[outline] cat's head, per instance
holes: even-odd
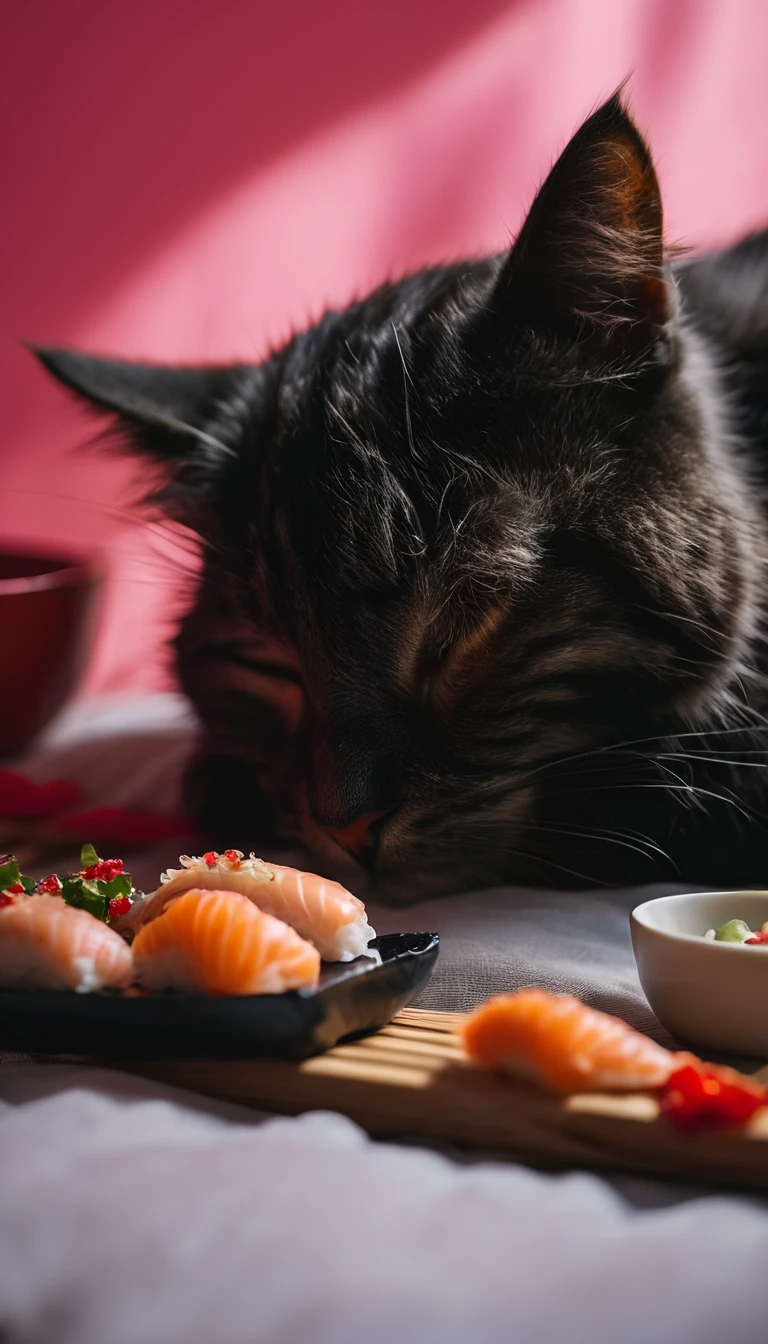
[[[161,464],[163,502],[204,539],[205,577],[199,605],[185,623],[180,645],[183,681],[220,733],[237,697],[206,711],[205,681],[229,655],[253,671],[251,699],[274,705],[287,738],[270,729],[276,757],[291,744],[299,759],[299,804],[310,838],[329,833],[394,886],[405,872],[426,890],[518,877],[563,883],[573,871],[573,822],[587,786],[572,768],[588,752],[701,724],[716,715],[745,651],[755,618],[749,555],[755,523],[745,490],[727,456],[725,431],[695,334],[687,328],[663,246],[660,192],[648,149],[616,97],[583,124],[547,178],[512,249],[495,258],[423,271],[325,318],[255,367],[177,370],[119,363],[61,351],[41,351],[45,364],[69,386],[117,416],[135,450]],[[257,670],[262,637],[281,653],[276,667]],[[242,712],[243,749],[267,720]],[[225,630],[213,655],[205,634],[220,618]]]

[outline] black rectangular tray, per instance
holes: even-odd
[[[80,994],[72,992],[0,992],[0,1049],[13,1052],[137,1058],[172,1058],[187,1057],[234,1058],[270,1056],[298,1059],[319,1053],[345,1039],[370,1034],[388,1023],[429,980],[439,952],[439,936],[433,933],[399,933],[378,937],[369,945],[380,953],[381,963],[365,956],[348,963],[324,963],[317,988],[274,995],[213,997],[174,993],[133,996],[129,994]]]

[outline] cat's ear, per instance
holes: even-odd
[[[593,350],[595,342],[609,347],[611,360],[641,361],[653,350],[658,360],[668,342],[674,310],[674,292],[664,259],[661,195],[649,149],[616,94],[586,121],[565,148],[538,193],[498,279],[492,307],[506,319],[530,328],[570,333]]]
[[[31,346],[31,350],[54,377],[97,409],[113,413],[131,433],[131,447],[159,460],[171,462],[185,460],[210,439],[205,430],[217,402],[225,395],[232,378],[232,370],[225,368],[174,367],[119,361],[61,348]]]
[[[124,362],[60,348],[30,347],[48,371],[97,410],[112,414],[120,443],[130,454],[149,459],[157,469],[146,498],[161,505],[169,515],[200,531],[208,530],[209,504],[216,500],[227,465],[238,457],[231,444],[224,442],[216,419],[242,369],[175,367]]]

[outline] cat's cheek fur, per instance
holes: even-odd
[[[663,500],[658,501],[658,517],[670,535],[688,528],[693,547],[680,549],[678,572],[684,598],[685,619],[700,621],[713,655],[705,676],[683,689],[673,702],[676,711],[691,721],[707,714],[729,696],[734,677],[753,661],[755,642],[760,640],[765,613],[764,565],[768,562],[768,530],[757,474],[737,434],[739,412],[729,395],[715,357],[693,325],[685,323],[685,358],[680,374],[681,390],[686,391],[700,421],[697,438],[702,459],[687,486],[689,516],[674,510],[669,516]]]

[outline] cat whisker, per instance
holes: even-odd
[[[648,838],[635,836],[642,843],[634,844],[623,833],[606,830],[590,830],[577,826],[552,826],[545,823],[526,823],[525,832],[534,831],[547,834],[596,840],[600,842],[618,845],[650,858],[650,852],[654,852],[664,859],[676,869],[674,862],[662,848]]]
[[[652,759],[659,761],[664,760],[687,760],[699,762],[703,764],[720,764],[732,767],[740,767],[763,770],[768,769],[768,750],[757,752],[745,752],[744,755],[763,755],[767,758],[764,762],[749,762],[740,758],[736,759],[717,757],[706,754],[684,753],[661,753]]]
[[[590,794],[603,791],[611,792],[615,794],[619,788],[623,791],[632,791],[640,789],[660,789],[672,794],[680,792],[690,795],[706,797],[733,807],[752,823],[758,819],[758,814],[753,811],[747,811],[734,797],[714,792],[695,785],[688,784],[644,783],[629,783],[618,787],[615,783],[610,785],[602,785],[590,786],[587,790]],[[573,796],[575,789],[549,794],[548,797]]]
[[[516,858],[532,860],[537,864],[545,864],[549,867],[577,878],[590,886],[596,885],[607,888],[611,886],[610,882],[598,878],[593,874],[585,874],[553,860],[547,856],[515,848],[504,851]]]
[[[126,534],[131,533],[138,537],[148,536],[173,547],[174,553],[155,551],[154,556],[159,561],[156,572],[160,578],[167,579],[170,568],[184,569],[183,562],[187,557],[196,562],[199,558],[201,542],[192,533],[182,529],[170,520],[161,517],[136,519],[129,511],[118,508],[103,501],[92,501],[60,492],[22,490],[12,488],[5,491],[8,495],[13,494],[30,495],[39,499],[73,504],[92,513],[105,516],[125,525]],[[197,578],[198,567],[191,565],[183,571],[191,578]],[[147,563],[147,555],[137,555],[137,560],[143,564]],[[136,581],[132,575],[130,582]]]
[[[412,456],[418,460],[419,456],[415,446],[413,433],[408,384],[413,382],[406,363],[395,322],[392,320],[391,324],[397,348],[403,368],[403,381],[406,425],[408,441]]]
[[[693,739],[704,739],[742,734],[751,730],[744,726],[732,726],[727,728],[710,728],[679,732],[658,734],[642,738],[624,740],[614,743],[606,744],[577,753],[571,753],[543,763],[526,772],[526,778],[531,779],[545,772],[577,761],[617,754],[632,748],[649,745],[657,742],[666,744]],[[637,753],[637,757],[644,760],[652,760],[652,753]]]
[[[722,637],[722,633],[706,623],[691,617],[686,617],[677,612],[663,611],[658,610],[638,604],[637,609],[652,615],[664,618],[676,623],[689,625],[696,629],[713,636],[719,641]],[[716,647],[716,645],[711,645],[707,647]]]

